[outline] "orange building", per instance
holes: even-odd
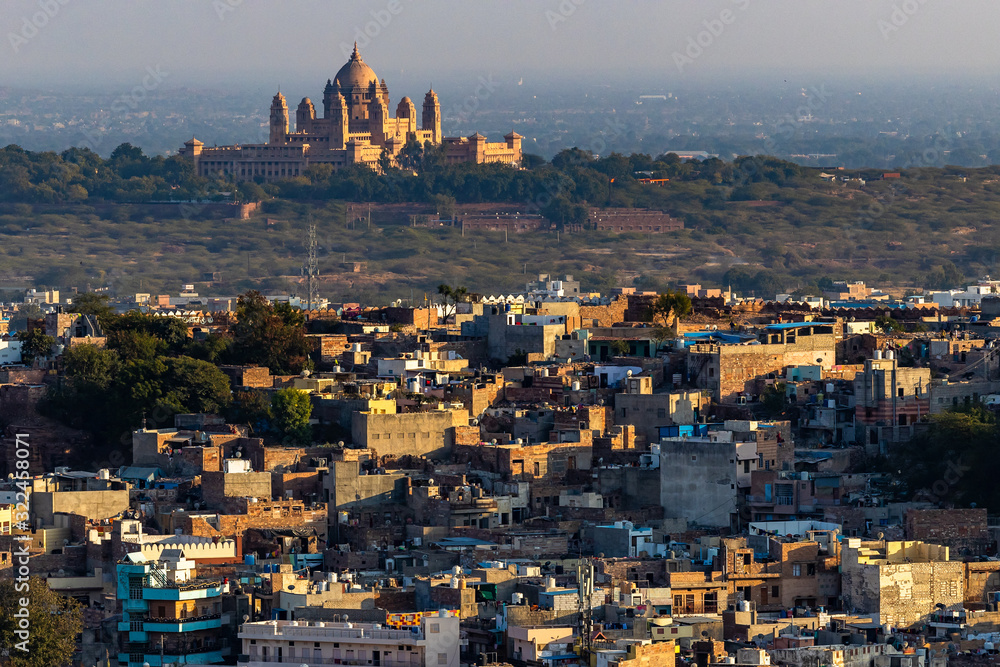
[[[270,109],[268,143],[225,146],[206,148],[203,142],[192,137],[178,153],[192,159],[200,176],[220,175],[241,180],[273,181],[302,175],[310,165],[328,164],[336,168],[361,162],[379,171],[383,153],[393,162],[408,141],[445,146],[445,160],[449,163],[465,162],[519,164],[522,156],[521,136],[513,132],[505,136],[503,142],[490,143],[478,132],[468,137],[443,137],[441,127],[441,106],[437,95],[432,89],[424,96],[419,127],[415,106],[409,97],[403,97],[395,107],[395,118],[389,115],[390,103],[388,87],[362,59],[356,45],[351,58],[325,86],[321,117],[309,97],[301,99],[295,113],[295,129],[291,132],[289,106],[280,91],[274,96]]]

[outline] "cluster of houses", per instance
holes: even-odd
[[[29,462],[28,517],[21,515],[14,478],[0,484],[0,577],[12,573],[18,549],[28,548],[31,573],[83,606],[85,625],[76,664],[164,665],[414,665],[506,664],[552,667],[666,667],[721,664],[862,667],[943,667],[946,663],[993,664],[1000,635],[998,529],[986,508],[953,508],[934,492],[899,495],[894,476],[864,469],[862,462],[927,429],[934,415],[963,405],[1000,403],[1000,362],[994,344],[1000,300],[986,291],[977,304],[887,303],[846,282],[821,303],[737,300],[727,291],[687,286],[694,313],[655,327],[649,317],[657,295],[623,288],[603,297],[581,293],[578,281],[540,276],[521,293],[424,308],[363,308],[359,303],[305,311],[316,371],[283,377],[257,366],[222,366],[234,391],[296,389],[310,396],[315,437],[309,445],[276,442],[216,414],[175,415],[169,428],[139,427],[125,439],[131,455],[78,471],[71,464],[82,436],[48,418],[39,405],[60,374],[59,352],[73,345],[103,345],[99,323],[51,304],[43,318],[28,322],[59,341],[51,354],[27,366],[0,355],[0,476],[13,475],[19,455]],[[137,299],[150,314],[184,318],[194,339],[231,327],[235,313],[191,308],[161,299]],[[888,315],[902,324],[888,333],[876,325]]]

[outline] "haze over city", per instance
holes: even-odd
[[[846,78],[931,77],[993,74],[1000,59],[1000,45],[996,43],[997,9],[989,0],[948,3],[937,0],[883,0],[832,2],[813,0],[718,0],[695,2],[632,0],[611,3],[592,0],[527,0],[462,2],[398,0],[334,4],[321,0],[295,0],[279,3],[266,0],[133,0],[126,2],[51,0],[50,19],[33,20],[46,4],[36,0],[6,0],[0,14],[0,25],[8,53],[0,62],[0,80],[9,85],[96,87],[130,82],[150,64],[170,72],[172,85],[218,82],[274,86],[313,81],[337,66],[357,38],[370,60],[377,60],[391,83],[426,82],[428,77],[491,72],[553,86],[568,77],[610,86],[647,82],[653,86],[676,82],[681,78],[757,78],[834,76]],[[677,68],[674,54],[694,55],[698,49],[688,51],[692,38],[702,49],[685,68]],[[24,44],[15,38],[35,32]]]

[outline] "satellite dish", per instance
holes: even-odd
[[[235,458],[239,459],[242,457],[242,453],[239,451],[238,450],[235,454]]]

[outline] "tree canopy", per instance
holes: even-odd
[[[83,630],[82,617],[79,602],[53,592],[42,577],[30,576],[23,583],[12,577],[0,578],[0,645],[8,656],[3,659],[3,664],[12,667],[50,667],[70,664],[76,647],[76,637]],[[21,600],[27,600],[26,613],[27,628],[18,616],[21,611]]]

